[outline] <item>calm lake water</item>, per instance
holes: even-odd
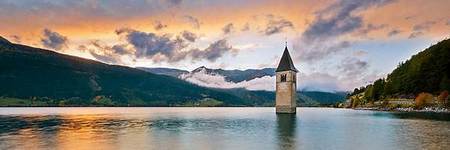
[[[158,149],[233,149],[249,149],[253,150],[262,149],[393,149],[450,149],[450,114],[398,113],[326,108],[298,108],[296,115],[276,115],[273,108],[142,108],[0,108],[0,149]]]

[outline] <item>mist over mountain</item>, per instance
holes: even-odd
[[[145,68],[141,67],[137,69],[139,69],[153,73],[158,74],[168,75],[174,77],[179,78],[184,80],[201,86],[213,88],[245,88],[249,90],[264,90],[273,91],[275,86],[274,82],[275,68],[252,69],[242,70],[236,70],[212,69],[202,66],[190,71],[182,70],[178,69],[166,68]]]
[[[154,68],[136,67],[139,69],[153,73],[158,74],[167,75],[175,77],[179,77],[183,74],[183,78],[189,78],[198,73],[203,73],[215,76],[223,76],[226,82],[230,82],[237,83],[244,81],[247,81],[266,76],[275,76],[275,68],[252,69],[240,70],[236,69],[232,70],[216,69],[211,69],[204,66],[201,66],[191,71],[169,68]]]
[[[229,93],[247,100],[254,105],[263,106],[273,106],[275,97],[275,68],[252,69],[242,70],[234,70],[212,69],[202,66],[189,72],[185,70],[166,68],[138,68],[140,69],[157,74],[161,74],[173,76],[201,86],[213,88]],[[297,101],[300,106],[308,106],[331,105],[344,100],[347,93],[345,92],[334,92],[312,91],[297,91]]]
[[[235,70],[212,69],[211,69],[204,67],[206,66],[202,66],[190,72],[190,74],[194,74],[200,72],[204,72],[207,74],[224,76],[225,80],[229,82],[238,83],[244,81],[249,81],[254,79],[263,77],[268,76],[275,76],[275,68],[252,69],[240,70],[235,69]],[[188,76],[190,75],[186,75],[186,77]]]

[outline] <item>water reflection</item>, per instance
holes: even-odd
[[[82,115],[78,116],[62,115],[53,115],[49,116],[0,116],[0,149],[46,149],[50,147],[60,149],[93,149],[95,144],[95,149],[113,149],[116,145],[119,132],[125,129],[142,128],[147,128],[150,123],[146,121],[129,119],[121,119],[110,116],[94,115]]]
[[[278,149],[283,150],[292,150],[296,149],[296,141],[295,143],[296,135],[296,126],[297,128],[296,121],[296,114],[277,114],[277,133],[278,145]]]
[[[450,121],[442,121],[418,119],[402,119],[407,117],[395,113],[385,112],[363,111],[340,109],[314,108],[301,108],[298,115],[281,114],[275,115],[273,108],[57,108],[18,108],[10,109],[0,108],[0,149],[156,149],[231,149],[235,150],[246,149],[280,149],[284,150],[305,149],[449,149]],[[33,114],[27,111],[38,111]]]
[[[450,121],[450,113],[444,113],[426,112],[395,112],[391,114],[393,115],[393,116],[400,119],[420,119],[433,120],[446,121]]]

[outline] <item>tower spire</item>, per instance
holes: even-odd
[[[287,47],[287,37],[285,37],[285,47]]]
[[[287,71],[289,70],[297,72],[298,71],[295,67],[293,62],[291,58],[288,50],[287,45],[286,46],[283,53],[277,68],[276,71],[276,72]]]

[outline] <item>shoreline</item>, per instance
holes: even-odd
[[[359,107],[355,108],[350,108],[348,109],[359,110],[367,110],[376,111],[393,112],[403,112],[420,113],[449,113],[450,115],[450,109],[446,108],[431,107],[427,107],[423,109],[415,109],[410,107],[408,108],[393,108],[395,109],[377,107]]]
[[[329,108],[344,109],[359,110],[378,111],[389,112],[420,113],[446,113],[450,114],[450,109],[446,108],[429,107],[423,108],[425,109],[404,108],[394,108],[394,109],[378,107],[365,107],[347,108],[335,107],[313,106],[296,106],[299,108]],[[88,108],[127,108],[127,107],[131,108],[135,107],[136,108],[143,107],[164,108],[186,108],[190,107],[195,108],[233,108],[231,107],[243,108],[247,107],[248,108],[256,108],[260,107],[263,108],[272,107],[270,106],[208,106],[156,106],[0,106],[0,109],[5,108],[40,108],[44,107],[57,108],[79,108],[83,107]]]

